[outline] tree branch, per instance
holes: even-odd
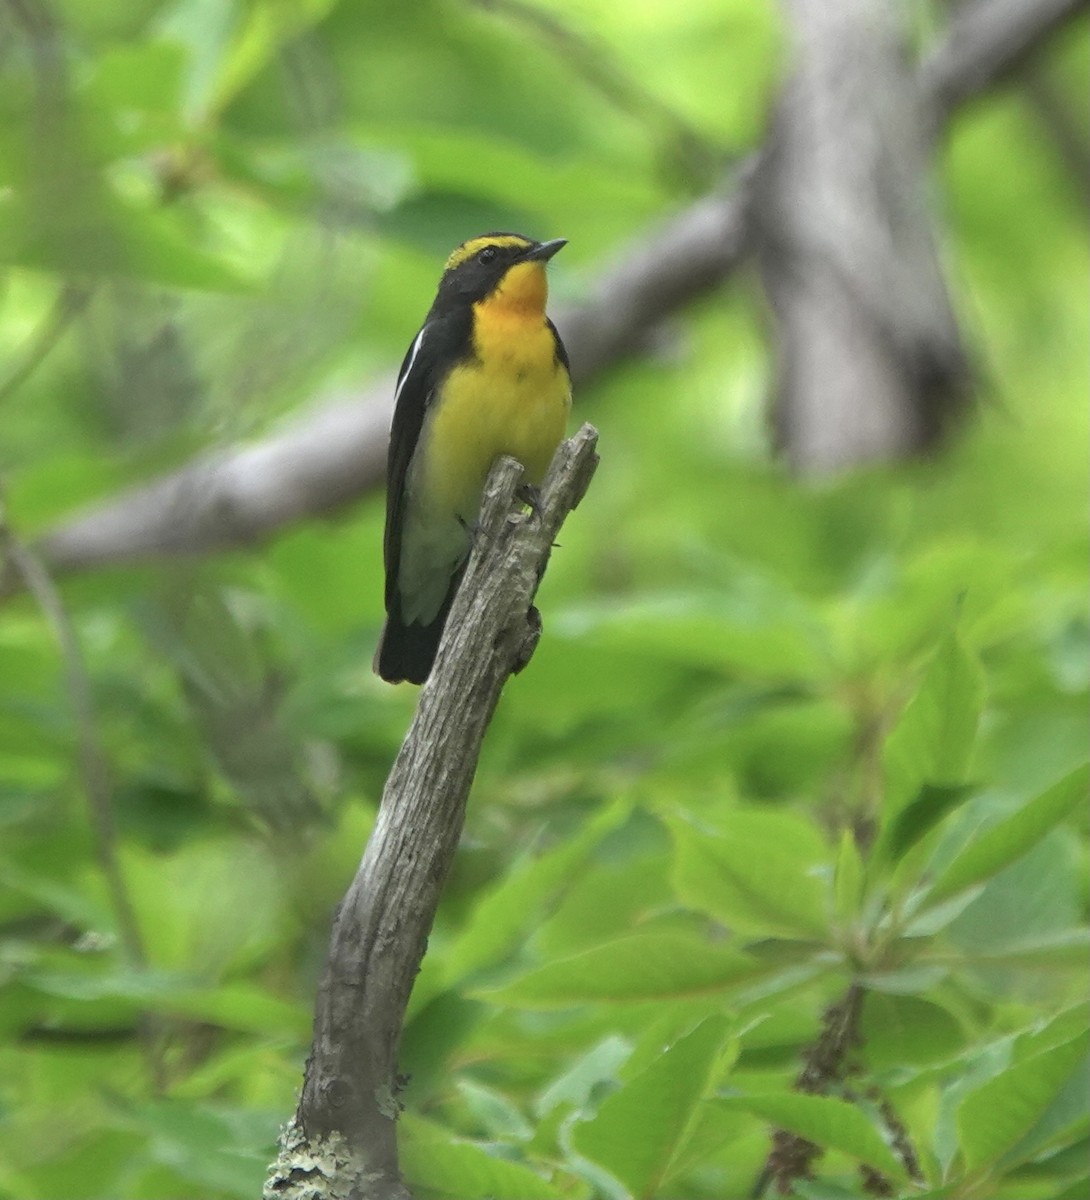
[[[1090,11],[1090,0],[976,0],[963,6],[951,21],[948,33],[925,60],[920,71],[921,90],[931,106],[934,126],[937,130],[948,120],[956,108],[1004,81],[1017,71],[1051,34],[1082,12]]]
[[[303,518],[327,515],[383,485],[395,377],[385,376],[360,395],[327,401],[262,442],[208,454],[155,482],[131,489],[72,518],[38,541],[36,551],[55,573],[75,573],[107,565],[209,553],[254,543],[275,530]],[[745,248],[749,167],[734,194],[704,198],[605,272],[587,304],[563,311],[556,318],[571,359],[573,380],[578,387],[622,358],[666,315],[717,285],[741,258]],[[18,589],[17,578],[0,573],[0,599]]]
[[[310,411],[261,443],[205,455],[163,478],[108,499],[46,534],[34,549],[54,575],[119,563],[207,553],[252,543],[294,520],[327,514],[382,485],[393,383],[389,376],[349,399],[341,396]],[[758,154],[737,170],[732,190],[708,196],[624,248],[586,303],[561,312],[557,320],[570,352],[576,384],[582,385],[632,351],[664,319],[722,283],[751,249],[750,195]],[[979,0],[962,7],[918,71],[922,102],[931,109],[932,128],[940,128],[958,107],[1003,80],[1060,26],[1088,8],[1088,0]],[[0,574],[0,597],[19,589],[18,580]]]
[[[404,1014],[463,825],[466,801],[485,733],[506,679],[527,664],[540,632],[540,621],[531,604],[559,527],[584,494],[597,464],[595,429],[587,425],[561,446],[542,488],[540,516],[522,514],[513,498],[523,470],[512,458],[498,461],[486,485],[475,547],[452,609],[431,677],[423,687],[415,717],[387,781],[378,817],[357,873],[337,913],[317,1000],[313,1043],[297,1113],[282,1137],[281,1154],[264,1189],[266,1200],[294,1195],[292,1180],[306,1179],[307,1196],[317,1200],[356,1196],[361,1200],[408,1200],[398,1172],[396,1121],[400,1108],[397,1057]]]

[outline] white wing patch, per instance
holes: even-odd
[[[448,514],[435,513],[423,502],[417,477],[420,466],[420,453],[428,438],[429,415],[425,415],[415,449],[407,468],[404,483],[406,498],[402,511],[401,543],[397,585],[401,595],[402,618],[407,625],[416,622],[426,626],[435,619],[446,597],[451,578],[467,557],[470,546],[469,535],[463,526]],[[424,325],[409,349],[395,394],[395,407],[418,361],[428,327]]]
[[[422,346],[427,328],[426,324],[419,332],[411,346],[395,390],[394,402],[395,408],[399,402],[406,383],[410,377]]]

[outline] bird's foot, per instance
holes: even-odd
[[[515,495],[518,500],[530,508],[532,516],[536,521],[540,521],[544,512],[540,487],[524,481],[515,491]]]
[[[467,522],[460,514],[456,514],[456,519],[467,537],[470,551],[476,546],[476,542],[480,532],[481,527],[478,521],[471,523]]]

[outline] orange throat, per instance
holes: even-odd
[[[544,263],[536,260],[517,264],[509,269],[495,290],[474,306],[479,316],[485,320],[543,319],[548,293],[547,277]]]

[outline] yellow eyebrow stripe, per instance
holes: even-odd
[[[501,235],[499,236],[480,236],[467,241],[454,250],[446,262],[445,267],[446,271],[452,270],[467,261],[487,246],[495,246],[501,248],[513,248],[528,249],[533,243],[527,239],[516,235]]]

